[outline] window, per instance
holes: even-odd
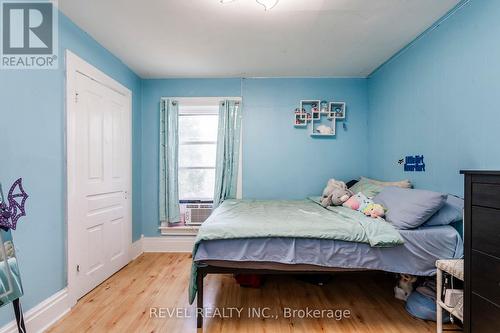
[[[200,200],[209,201],[213,200],[214,189],[215,185],[215,173],[216,157],[218,122],[218,104],[206,106],[191,106],[180,103],[179,106],[179,199],[188,201],[193,200]]]

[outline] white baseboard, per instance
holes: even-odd
[[[191,253],[193,249],[195,239],[195,235],[169,235],[171,236],[151,237],[145,237],[143,236],[138,240],[132,243],[131,252],[131,256],[132,260],[136,259],[140,255],[145,252],[172,252]]]
[[[164,236],[160,237],[147,237],[143,238],[143,252],[176,252],[191,253],[193,249],[195,238],[195,236]]]
[[[144,252],[143,249],[143,241],[144,237],[145,236],[141,235],[141,238],[136,241],[132,243],[130,254],[131,256],[131,260],[135,260],[138,257]]]
[[[43,301],[31,309],[25,312],[24,316],[27,332],[34,333],[42,332],[47,329],[70,310],[69,298],[67,288],[64,289],[56,293]],[[16,321],[14,320],[0,328],[0,333],[18,333]],[[21,302],[22,304],[22,297]]]

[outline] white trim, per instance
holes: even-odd
[[[66,59],[67,79],[73,79],[72,73],[69,73],[69,69],[74,70],[95,80],[113,90],[125,96],[131,95],[131,91],[126,87],[111,77],[104,73],[100,70],[87,62],[74,53],[67,49],[66,52]]]
[[[74,268],[77,264],[77,260],[69,244],[73,244],[75,237],[72,225],[69,221],[72,214],[76,209],[74,202],[75,188],[74,181],[76,177],[73,172],[75,163],[75,156],[72,148],[75,141],[74,132],[75,134],[74,114],[76,110],[76,106],[75,99],[77,74],[84,75],[128,98],[128,106],[130,110],[130,148],[129,173],[128,205],[130,219],[128,255],[131,261],[132,233],[132,202],[133,198],[132,187],[132,103],[132,94],[130,90],[115,80],[67,49],[66,52],[66,85],[65,104],[66,108],[65,112],[66,122],[65,135],[64,139],[66,156],[65,175],[66,173],[66,191],[65,195],[66,203],[66,228],[67,232],[66,239],[67,269],[67,292],[70,306],[75,305],[77,301],[76,280],[76,272]]]
[[[38,304],[26,312],[24,316],[27,332],[34,333],[42,332],[47,329],[63,316],[70,311],[70,305],[67,288],[66,287]],[[7,324],[0,328],[0,333],[18,333],[17,326],[15,319]]]
[[[164,80],[179,79],[235,79],[243,80],[250,79],[248,80],[257,79],[364,79],[368,77],[365,75],[355,75],[351,76],[345,75],[337,75],[339,76],[332,75],[306,76],[308,75],[298,76],[286,76],[282,75],[276,76],[233,76],[221,75],[223,76],[216,75],[198,76],[200,75],[191,76],[193,75],[177,76],[163,75],[159,76],[151,75],[145,75],[140,77],[147,80],[166,79]]]
[[[191,253],[193,249],[195,240],[195,236],[164,236],[160,237],[145,237],[143,240],[143,248],[144,252],[172,252]]]
[[[208,105],[185,105],[183,102],[179,103],[179,117],[185,117],[201,115],[214,115],[214,116],[219,114],[219,104],[214,102],[208,103],[203,103],[206,104],[210,104]]]
[[[162,223],[162,224],[159,228],[161,235],[166,236],[196,236],[198,232],[199,228],[199,226],[191,226],[187,225],[183,226],[168,226],[168,223]]]
[[[179,97],[181,96],[175,97],[169,97],[163,96],[165,97],[161,97],[161,100],[166,100],[168,99],[177,101],[180,105],[181,103],[185,106],[193,107],[200,106],[207,106],[207,104],[212,105],[216,105],[218,106],[221,101],[226,100],[233,100],[240,101],[243,99],[240,97]]]
[[[141,238],[132,243],[130,253],[131,260],[135,260],[137,258],[144,252],[143,249],[143,243],[144,235],[141,235]]]

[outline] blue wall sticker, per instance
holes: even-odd
[[[423,155],[416,155],[412,156],[406,156],[404,160],[404,171],[407,172],[411,172],[415,171],[420,172],[425,172],[425,168],[424,157]],[[402,160],[399,160],[400,164],[401,164]]]

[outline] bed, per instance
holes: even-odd
[[[208,274],[246,273],[263,274],[308,274],[322,272],[326,273],[342,271],[375,270],[424,276],[430,276],[435,274],[434,262],[439,258],[460,258],[463,253],[463,246],[460,234],[451,226],[424,227],[410,230],[397,230],[387,222],[364,217],[361,213],[340,207],[330,207],[326,209],[320,206],[317,197],[301,201],[280,201],[228,200],[218,207],[200,229],[193,252],[193,271],[190,292],[190,302],[198,292],[197,307],[203,309],[203,278]],[[198,327],[202,326],[202,317],[198,316]]]

